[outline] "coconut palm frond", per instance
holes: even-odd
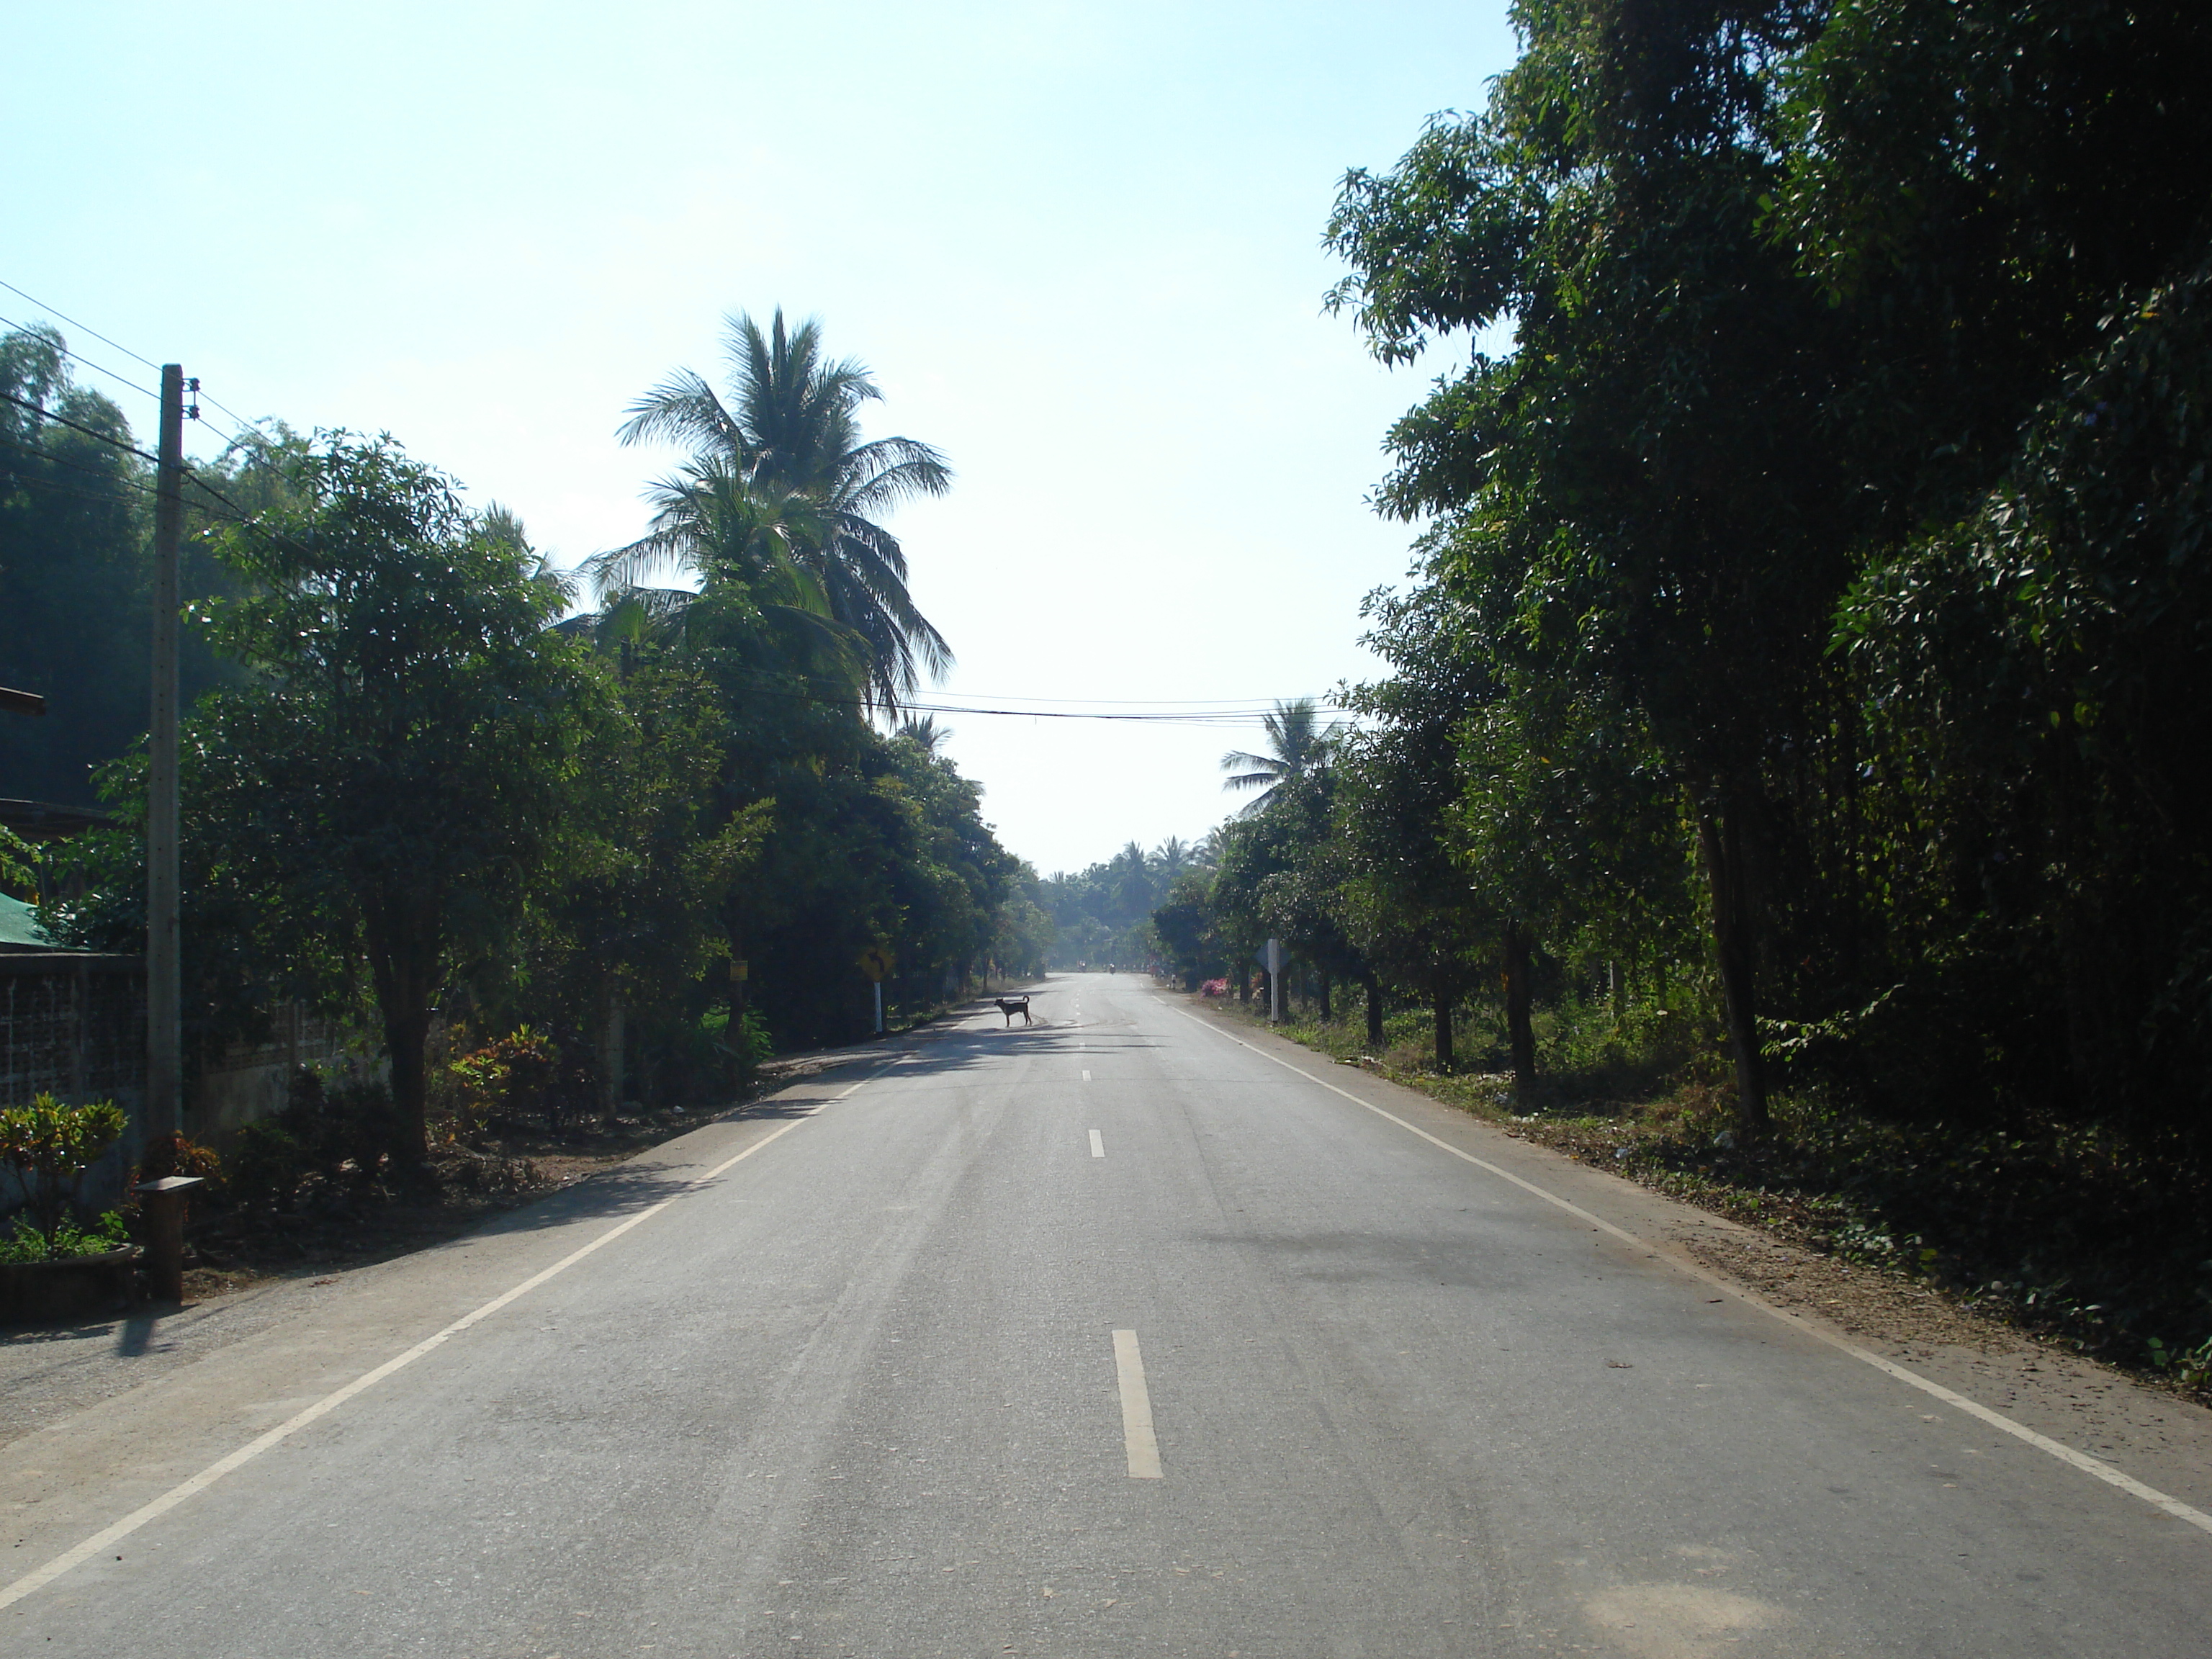
[[[591,555],[578,568],[578,573],[603,604],[610,597],[635,589],[652,575],[690,574],[690,544],[681,532],[664,527],[628,545]]]
[[[741,428],[708,383],[694,371],[679,370],[629,406],[627,419],[617,429],[617,441],[628,446],[661,441],[677,442],[702,452],[720,452],[741,457],[744,441]]]

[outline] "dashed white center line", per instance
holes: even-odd
[[[1089,1140],[1091,1157],[1095,1158],[1104,1158],[1105,1155],[1101,1132],[1095,1128],[1089,1130]]]
[[[1113,1339],[1124,1430],[1127,1474],[1131,1479],[1163,1479],[1144,1368],[1136,1334],[1131,1330],[1115,1330]]]
[[[1081,1079],[1088,1084],[1091,1079],[1091,1073],[1089,1070],[1085,1069],[1081,1072]]]

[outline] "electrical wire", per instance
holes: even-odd
[[[12,284],[0,279],[0,287],[17,295],[52,316],[94,337],[145,366],[158,370],[161,367],[95,330],[64,314]],[[238,425],[239,430],[227,438],[233,444],[248,440],[265,445],[270,441],[248,421],[202,391],[194,394],[198,401],[222,411]],[[159,402],[160,393],[64,346],[60,348],[64,356]],[[24,326],[0,317],[0,325],[18,328]]]
[[[222,412],[236,423],[238,429],[229,441],[234,443],[248,440],[262,445],[273,447],[273,442],[251,422],[203,391],[198,394],[201,402]]]
[[[158,373],[162,367],[86,325],[71,318],[11,283],[0,279],[0,286],[26,300],[40,309],[81,330]]]
[[[159,457],[4,392],[0,392],[0,398],[45,419],[68,428],[160,466],[161,463]],[[193,468],[186,465],[179,467],[181,480],[189,480],[203,491],[232,509],[236,517],[230,521],[251,527],[254,515],[198,473]],[[223,517],[202,506],[200,510],[216,519]],[[45,453],[30,446],[33,453]],[[158,495],[157,489],[148,492]]]
[[[64,345],[55,348],[64,356],[82,365],[117,381],[126,387],[154,399],[158,403],[160,395],[158,392],[143,386],[128,377],[75,351]],[[4,317],[0,317],[0,325],[22,331],[27,331],[27,326]]]
[[[1148,699],[1121,698],[1109,699],[1044,697],[980,692],[972,695],[989,702],[1130,708],[1160,706],[1201,713],[1218,705],[1231,710],[1244,710],[1255,705],[1252,698],[1219,699]],[[1316,702],[1316,712],[1328,712],[1317,698],[1272,699],[1280,702],[1304,701]]]
[[[94,477],[104,482],[152,496],[158,495],[158,490],[139,481],[101,471],[98,469],[21,441],[0,435],[0,445],[36,456],[52,464]]]
[[[0,399],[21,408],[42,419],[64,426],[101,442],[137,456],[157,465],[161,465],[161,459],[127,442],[45,409],[38,404],[9,392],[0,392]]]
[[[9,488],[15,485],[42,489],[94,504],[112,507],[121,504],[114,495],[102,495],[39,477],[15,474],[5,480]]]
[[[860,698],[841,698],[784,687],[752,686],[737,692],[738,702],[750,699],[796,702],[816,707],[890,713],[902,716],[925,714],[1042,719],[1107,720],[1225,729],[1258,726],[1273,714],[1273,708],[1249,708],[1233,710],[1176,709],[1139,713],[1101,713],[1032,710],[950,702],[940,700],[901,702],[890,710]],[[1349,709],[1317,708],[1316,713],[1349,714]]]

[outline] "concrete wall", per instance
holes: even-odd
[[[65,951],[0,952],[0,1105],[27,1104],[40,1091],[69,1102],[112,1100],[124,1108],[131,1121],[122,1141],[86,1174],[80,1188],[81,1199],[95,1209],[112,1206],[120,1196],[125,1175],[143,1148],[146,1018],[142,960],[136,956]],[[0,1215],[18,1208],[26,1195],[14,1176],[0,1170]]]
[[[298,1066],[325,1066],[346,1055],[343,1034],[338,1024],[292,1005],[278,1012],[270,1042],[260,1045],[233,1047],[200,1076],[187,1116],[192,1138],[225,1151],[240,1127],[276,1115],[285,1104],[289,1077]]]
[[[119,1201],[125,1173],[137,1162],[144,1144],[145,1010],[143,961],[137,956],[60,951],[0,952],[0,1106],[27,1103],[40,1091],[70,1103],[113,1099],[131,1120],[123,1140],[87,1174],[80,1188],[81,1200],[96,1211]],[[298,1065],[322,1066],[341,1056],[343,1041],[338,1026],[293,1005],[279,1012],[268,1043],[232,1048],[198,1076],[185,1108],[185,1130],[193,1139],[226,1151],[239,1128],[282,1110],[291,1072]],[[13,1176],[0,1170],[0,1217],[17,1208],[25,1196]]]

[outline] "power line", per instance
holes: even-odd
[[[52,480],[20,474],[13,474],[6,480],[8,484],[43,489],[88,502],[113,507],[121,504],[113,494],[102,495],[58,483]]]
[[[939,714],[975,716],[1091,720],[1202,726],[1237,727],[1262,723],[1275,713],[1272,708],[1237,710],[1188,710],[1118,713],[1062,710],[1057,711],[916,702],[900,704],[901,709],[920,714]],[[1352,712],[1342,708],[1316,707],[1316,714],[1338,714]]]
[[[116,380],[125,386],[158,401],[159,392],[143,386],[124,375],[63,345],[57,348],[64,356]],[[27,326],[0,316],[0,325],[27,332]]]
[[[106,473],[30,444],[0,434],[0,444],[158,501],[159,489],[138,480]],[[191,501],[186,504],[208,518],[259,530],[246,509],[212,485],[189,467],[183,470],[182,479],[233,509],[234,517],[216,511],[203,502]],[[13,481],[58,489],[48,481],[12,474]],[[100,497],[79,490],[65,490],[83,499],[112,501],[114,497]]]
[[[939,701],[900,702],[885,713],[1041,719],[1107,720],[1228,729],[1260,724],[1274,712],[1273,708],[1206,709],[1183,708],[1132,713],[1050,711],[961,704]],[[738,691],[738,697],[795,702],[817,707],[874,711],[880,706],[859,698],[840,698],[808,691],[780,687],[751,686]],[[1316,713],[1347,714],[1353,711],[1335,706],[1317,707]]]
[[[62,425],[159,465],[160,458],[123,441],[43,408],[38,404],[5,392],[0,392],[0,398],[16,405],[45,420]]]
[[[230,441],[235,442],[248,439],[265,446],[271,446],[271,441],[250,422],[202,391],[198,394],[200,401],[228,415],[239,428]]]
[[[12,284],[0,279],[0,285],[52,315],[90,335],[149,368],[159,370],[160,366],[95,330],[64,314]],[[270,441],[255,429],[251,422],[195,387],[198,399],[228,416],[240,429],[228,440],[234,443],[247,438],[264,445]],[[160,394],[64,346],[63,354],[158,401]],[[23,326],[0,317],[0,323],[14,328]]]
[[[1125,698],[1103,699],[1024,696],[978,692],[973,695],[992,702],[1126,708],[1160,706],[1200,712],[1217,706],[1239,711],[1250,708],[1255,701],[1250,698],[1221,699],[1144,699]],[[1319,698],[1272,699],[1270,702],[1313,702],[1318,712],[1326,712]]]
[[[148,368],[159,372],[161,366],[86,325],[71,318],[11,283],[0,279],[0,288],[4,288],[46,312],[111,346]]]
[[[159,491],[135,479],[101,471],[98,469],[52,453],[39,447],[0,434],[0,444],[42,459],[49,462],[150,496],[156,495]]]

